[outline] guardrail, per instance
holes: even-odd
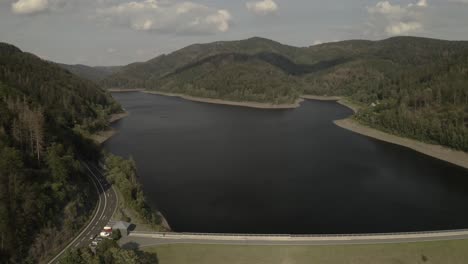
[[[407,232],[373,233],[345,234],[248,234],[220,233],[201,233],[179,232],[152,232],[134,231],[130,231],[129,234],[147,234],[158,235],[165,236],[163,235],[180,236],[213,236],[236,237],[261,237],[296,238],[331,237],[364,237],[391,236],[414,235],[423,235],[451,233],[459,233],[464,232],[468,234],[468,229],[455,229],[453,230],[446,230],[424,231]]]

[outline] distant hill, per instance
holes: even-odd
[[[2,244],[0,251],[0,263],[42,263],[48,261],[49,257],[69,241],[86,221],[95,204],[96,199],[94,187],[80,165],[78,157],[97,159],[96,146],[82,137],[82,133],[91,133],[108,126],[109,115],[121,109],[108,93],[92,82],[82,79],[52,63],[5,43],[0,43],[0,233]]]
[[[79,64],[73,65],[61,64],[57,64],[61,67],[82,78],[93,81],[97,82],[102,80],[114,73],[115,73],[122,67],[118,66],[108,66],[110,67],[101,66],[93,67]]]
[[[379,41],[353,40],[329,43],[302,48],[289,46],[263,38],[253,38],[239,41],[219,42],[192,45],[167,55],[162,55],[146,62],[129,64],[100,82],[106,88],[139,88],[238,101],[256,101],[276,103],[288,103],[294,101],[302,94],[346,96],[363,106],[363,110],[355,117],[364,123],[394,133],[459,149],[468,150],[468,41],[449,41],[412,37],[396,37]]]
[[[253,38],[243,41],[236,41],[216,42],[208,44],[195,44],[182,49],[167,55],[162,55],[143,63],[135,63],[125,66],[118,72],[104,79],[101,83],[104,87],[113,88],[155,88],[153,83],[160,78],[172,73],[177,69],[215,55],[228,53],[229,54],[235,53],[246,54],[255,54],[265,52],[269,52],[279,54],[287,58],[292,59],[297,56],[297,48],[280,44],[280,43],[265,39],[259,38]]]

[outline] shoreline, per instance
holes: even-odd
[[[296,102],[289,104],[278,104],[251,102],[240,102],[217,99],[197,97],[182,94],[161,92],[155,91],[139,90],[135,90],[143,93],[159,95],[163,96],[176,97],[187,100],[195,102],[224,105],[234,106],[245,107],[260,109],[294,109],[300,107],[300,103],[304,100],[299,98]]]
[[[402,146],[413,150],[423,154],[449,163],[468,169],[468,153],[452,149],[444,146],[427,143],[413,139],[403,137],[385,132],[362,124],[352,119],[351,115],[350,117],[340,120],[333,121],[334,124],[342,128],[350,131],[359,134],[385,142]],[[329,101],[334,101],[352,110],[356,113],[359,109],[357,105],[350,103],[346,98],[340,97],[312,96],[302,96],[302,98],[310,100]]]
[[[106,89],[108,92],[113,93],[119,93],[136,92],[141,92],[145,90],[143,89],[122,89],[116,88],[112,88],[110,89]]]
[[[416,140],[395,135],[379,130],[361,124],[351,118],[347,118],[340,120],[335,120],[334,124],[340,127],[359,134],[382,141],[398,145],[409,148],[418,152],[449,163],[468,169],[468,153],[462,151],[458,151],[444,146],[426,143]]]
[[[90,138],[94,141],[99,145],[101,145],[115,135],[118,131],[109,126],[108,129],[100,131],[94,134],[92,134]],[[128,116],[130,114],[126,111],[122,113],[112,114],[109,119],[109,124],[112,124]]]
[[[307,100],[327,101],[334,101],[350,109],[355,113],[357,113],[360,108],[361,107],[357,105],[352,103],[347,99],[343,97],[337,96],[322,96],[306,95],[302,95],[301,98]]]

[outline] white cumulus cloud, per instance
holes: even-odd
[[[176,2],[164,0],[145,0],[126,2],[117,5],[104,7],[97,9],[97,18],[102,20],[109,24],[113,24],[130,27],[135,30],[139,31],[158,32],[176,34],[211,34],[221,32],[225,32],[229,30],[232,17],[228,10],[218,9],[192,2]]]
[[[48,0],[17,0],[19,1],[14,2],[11,7],[13,12],[16,14],[31,14],[41,12],[47,10],[48,6],[49,5]]]
[[[369,18],[368,24],[371,28],[371,31],[374,36],[380,37],[384,35],[386,36],[407,35],[420,32],[424,30],[424,22],[423,24],[424,11],[428,6],[427,0],[420,0],[417,2],[406,5],[394,4],[388,1],[384,1],[378,2],[375,6],[367,7]]]
[[[272,13],[277,12],[279,8],[277,4],[272,0],[262,0],[264,1],[252,2],[248,2],[247,1],[246,6],[249,11],[259,15],[266,15]]]
[[[394,23],[386,27],[385,31],[387,34],[392,36],[397,35],[403,35],[408,34],[412,32],[417,32],[422,30],[423,26],[421,23],[417,22],[400,22],[398,23]]]
[[[417,6],[423,7],[427,7],[428,5],[427,0],[420,0],[417,4]]]
[[[68,6],[72,6],[72,1],[68,0],[15,0],[11,5],[11,9],[14,14],[23,15],[32,15],[36,14],[50,11],[55,12],[64,10]]]

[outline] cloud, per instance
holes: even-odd
[[[427,0],[420,0],[417,4],[417,6],[422,7],[427,7],[428,5]]]
[[[421,7],[427,7],[428,5],[427,0],[418,0],[420,1],[415,4],[411,3],[407,6],[410,7],[416,6]]]
[[[266,15],[268,14],[277,12],[279,8],[277,4],[272,0],[262,0],[264,1],[252,2],[248,2],[247,1],[246,6],[249,11],[254,13],[258,15]]]
[[[157,32],[175,34],[212,34],[222,32],[226,32],[229,30],[232,17],[228,10],[221,9],[217,9],[193,2],[185,2],[179,3],[166,0],[145,0],[143,1],[135,1],[127,2],[112,6],[97,9],[97,18],[109,24],[121,25],[139,31]]]
[[[15,0],[11,5],[11,9],[14,14],[23,15],[32,15],[46,12],[51,11],[55,12],[56,11],[62,11],[66,7],[72,5],[72,1],[62,0]]]
[[[48,0],[19,0],[15,2],[14,1],[11,6],[13,13],[18,14],[31,14],[46,11],[49,5]]]
[[[406,5],[392,4],[388,1],[384,1],[378,2],[375,6],[367,7],[369,18],[368,25],[371,29],[370,31],[372,35],[380,37],[383,36],[407,35],[420,32],[424,30],[424,26],[423,21],[424,11],[428,6],[427,0],[420,0],[417,2]]]
[[[417,22],[398,22],[400,23],[392,24],[386,27],[385,32],[389,35],[403,35],[408,34],[413,32],[417,32],[422,30],[423,26],[421,23]]]

